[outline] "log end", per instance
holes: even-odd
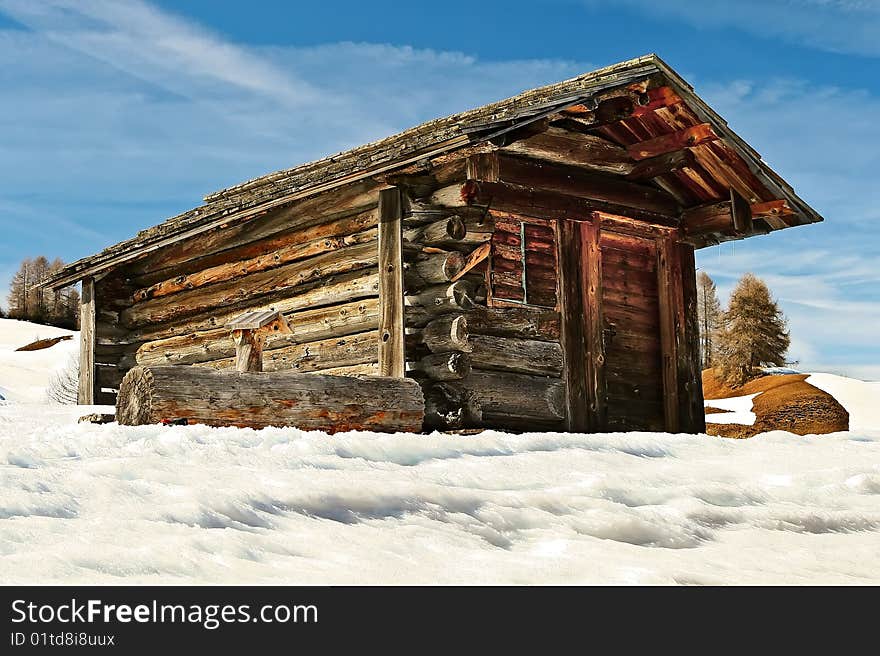
[[[148,368],[137,366],[127,372],[121,383],[117,400],[116,419],[120,425],[137,426],[152,423],[152,373]]]

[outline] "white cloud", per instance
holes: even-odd
[[[229,86],[264,96],[292,107],[318,99],[320,95],[312,86],[250,52],[247,48],[225,41],[193,23],[178,18],[139,0],[49,0],[37,3],[30,0],[0,0],[0,8],[20,22],[50,39],[158,86],[193,99],[199,99],[202,92]]]
[[[782,38],[790,42],[831,52],[857,54],[875,57],[880,55],[880,4],[870,0],[738,0],[734,3],[727,0],[703,0],[697,4],[690,0],[667,0],[661,3],[648,0],[617,0],[617,4],[660,17],[683,21],[699,28],[720,28],[733,27],[760,37],[769,38]],[[608,5],[598,0],[584,0],[589,6]]]

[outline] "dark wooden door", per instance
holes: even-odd
[[[657,243],[653,238],[628,235],[600,228],[599,222],[562,221],[559,227],[559,253],[563,348],[565,355],[569,431],[664,430],[665,422],[657,266]]]
[[[660,310],[657,269],[657,244],[654,238],[619,234],[608,230],[602,230],[599,239],[601,254],[601,310],[606,426],[607,430],[665,430],[665,419],[663,399],[664,389],[661,348]]]

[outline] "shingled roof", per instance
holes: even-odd
[[[346,184],[380,174],[475,143],[489,140],[571,106],[589,101],[595,94],[661,73],[702,120],[711,124],[748,164],[752,172],[766,187],[788,202],[795,214],[795,224],[819,222],[823,219],[794,193],[793,189],[761,159],[759,154],[728,128],[726,122],[702,101],[685,81],[657,56],[652,54],[596,70],[565,81],[531,90],[505,100],[428,122],[386,138],[306,164],[268,174],[205,196],[203,205],[168,219],[157,226],[141,231],[133,238],[108,247],[99,253],[72,263],[41,284],[57,288],[74,283],[85,277],[122,264],[161,247],[221,226],[232,219],[254,214]]]

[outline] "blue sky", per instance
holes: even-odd
[[[664,0],[572,0],[442,3],[359,2],[291,3],[278,0],[250,1],[0,0],[0,290],[24,256],[41,254],[73,261],[199,203],[204,193],[393,133],[422,121],[478,105],[638,55],[656,51],[674,68],[826,218],[826,223],[699,251],[697,264],[715,277],[724,298],[741,273],[752,271],[767,280],[790,320],[793,339],[791,355],[802,367],[880,380],[880,234],[880,184],[880,83],[874,69],[880,61],[880,2],[869,0]]]

